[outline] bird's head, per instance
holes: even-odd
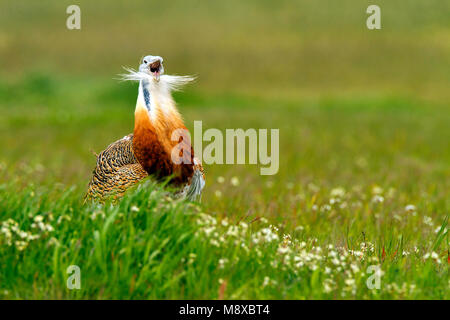
[[[159,56],[156,56],[148,55],[143,58],[139,67],[139,71],[145,73],[146,73],[152,76],[154,80],[159,81],[161,76],[164,72],[163,62],[163,58]]]
[[[141,59],[139,69],[138,71],[134,70],[131,68],[123,67],[128,72],[121,75],[120,79],[126,81],[142,81],[151,90],[155,88],[165,88],[170,91],[174,90],[178,90],[184,85],[194,80],[194,77],[188,76],[168,75],[164,75],[163,58],[158,56],[147,55]]]

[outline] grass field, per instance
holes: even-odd
[[[122,299],[247,299],[369,299],[450,299],[448,218],[450,205],[450,105],[450,52],[449,3],[437,1],[409,1],[407,7],[400,1],[381,1],[383,30],[371,32],[365,28],[367,1],[282,1],[276,6],[269,1],[201,3],[185,7],[184,2],[157,4],[158,10],[149,10],[145,1],[128,6],[121,2],[81,2],[83,23],[80,32],[65,29],[67,1],[24,2],[5,1],[0,4],[0,295],[2,299],[58,299],[63,298]],[[164,56],[167,73],[199,75],[196,82],[174,96],[190,130],[194,120],[203,120],[203,128],[280,128],[280,171],[274,176],[259,176],[259,166],[227,165],[206,165],[207,181],[201,205],[168,199],[165,189],[148,181],[130,191],[118,205],[82,205],[82,199],[96,159],[93,154],[132,131],[137,84],[114,81],[123,65],[136,67],[140,56],[150,53]],[[66,285],[68,265],[78,265],[81,270],[81,290],[69,290]],[[369,289],[366,283],[372,274],[368,266],[380,266],[380,289]]]

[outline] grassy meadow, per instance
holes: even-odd
[[[3,1],[0,6],[0,299],[446,299],[450,299],[448,218],[450,209],[450,3],[443,1],[381,1],[382,30],[369,31],[365,24],[368,1],[204,1],[136,2],[114,1],[78,1],[82,14],[82,30],[66,30],[66,8],[71,1]],[[169,198],[165,187],[147,180],[129,192],[118,205],[81,204],[98,152],[112,142],[132,132],[138,84],[116,81],[124,66],[137,67],[140,56],[151,54],[164,56],[166,74],[197,74],[197,81],[174,95],[188,128],[192,129],[194,120],[203,120],[203,130],[210,128],[278,128],[280,132],[280,170],[275,176],[261,176],[257,165],[205,165],[207,181],[201,203],[189,203]],[[69,290],[66,285],[68,266],[77,264],[81,271],[81,290]],[[378,266],[379,289],[367,288],[373,265]]]

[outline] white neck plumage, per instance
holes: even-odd
[[[155,115],[161,110],[165,115],[171,111],[176,111],[175,105],[171,95],[171,92],[175,90],[179,90],[182,86],[194,80],[194,78],[187,76],[181,76],[161,75],[160,80],[156,81],[152,76],[144,72],[138,72],[128,69],[129,73],[122,76],[124,80],[130,80],[139,81],[138,97],[137,99],[136,110],[139,108],[145,108],[148,112],[151,119],[154,119]]]

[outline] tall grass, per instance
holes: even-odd
[[[265,219],[246,219],[236,222],[203,213],[196,204],[173,200],[164,189],[148,181],[132,191],[117,205],[81,205],[79,194],[72,189],[64,190],[26,187],[11,196],[14,185],[2,185],[0,190],[2,218],[0,249],[2,263],[0,295],[4,298],[23,299],[66,299],[70,298],[119,299],[234,299],[370,298],[449,298],[446,258],[440,255],[442,238],[447,237],[446,221],[441,227],[432,245],[414,249],[410,247],[409,240],[400,237],[372,243],[364,239],[350,240],[342,246],[325,243],[315,238],[306,238],[303,229],[298,228],[292,233],[285,233]],[[79,266],[81,273],[81,289],[68,289],[67,281],[71,273],[66,270],[73,265]],[[379,288],[369,289],[367,285],[371,265],[379,266],[381,279]]]

